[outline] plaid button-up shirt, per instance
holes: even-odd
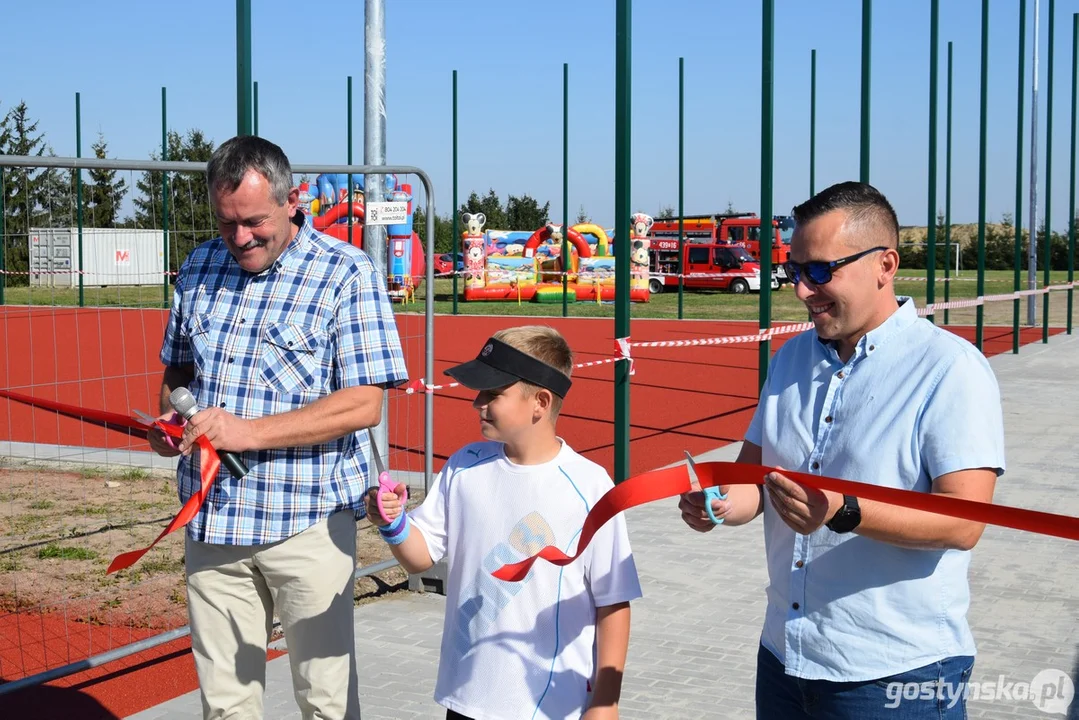
[[[160,357],[169,366],[194,366],[194,379],[189,387],[200,408],[218,406],[241,418],[250,419],[292,411],[340,389],[366,385],[394,386],[408,379],[391,303],[385,290],[384,279],[363,251],[317,232],[299,214],[292,219],[300,230],[275,262],[264,273],[250,274],[238,265],[220,238],[197,246],[178,273],[172,308]],[[352,508],[359,518],[365,513],[362,500],[368,474],[366,432],[355,432],[317,446],[293,447],[242,453],[250,474],[238,481],[223,466],[199,513],[187,526],[191,538],[206,543],[241,545],[265,544],[291,537],[339,510]],[[182,503],[200,488],[198,451],[179,460],[178,489]]]

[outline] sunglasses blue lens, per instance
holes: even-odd
[[[824,284],[830,281],[831,277],[831,273],[830,269],[826,263],[820,263],[812,262],[807,264],[806,271],[810,281],[816,284]]]
[[[812,262],[802,265],[797,264],[789,260],[786,264],[786,269],[788,276],[794,284],[801,282],[803,271],[808,281],[816,285],[824,284],[830,281],[831,277],[831,273],[827,263],[819,262]]]

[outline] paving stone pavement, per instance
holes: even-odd
[[[699,535],[682,526],[672,500],[630,510],[627,518],[645,596],[635,604],[621,713],[622,718],[752,718],[756,648],[763,619],[765,576],[761,523]],[[1079,718],[1079,700],[1054,715],[1044,699],[1031,700],[1028,691],[1040,691],[1042,679],[1059,683],[1063,673],[1079,686],[1079,554],[1074,542],[989,526],[974,552],[971,567],[972,604],[969,614],[978,648],[968,706],[970,718]],[[1005,413],[1008,470],[997,486],[996,503],[1079,516],[1077,429],[1079,417],[1079,338],[1054,337],[1049,345],[1025,346],[1019,356],[996,356],[991,362],[1001,384]],[[408,593],[357,608],[355,616],[363,718],[368,719],[444,718],[444,711],[431,700],[436,673],[444,600],[438,595]],[[287,656],[268,663],[265,718],[297,718]],[[141,720],[176,720],[200,717],[197,691],[132,716]],[[734,459],[738,446],[726,446],[697,459]]]

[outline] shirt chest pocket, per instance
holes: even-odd
[[[218,324],[213,316],[205,314],[198,314],[191,317],[187,332],[193,355],[197,375],[205,376],[212,367],[215,359],[215,351],[219,352],[220,345],[215,339],[215,328]]]
[[[310,391],[323,392],[328,389],[330,370],[327,336],[324,332],[304,326],[286,323],[267,323],[262,332],[260,358],[260,374],[263,381],[273,389],[283,392],[293,392]]]

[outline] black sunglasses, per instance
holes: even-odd
[[[790,281],[795,285],[802,281],[803,272],[807,281],[814,285],[822,285],[828,283],[832,278],[833,273],[836,269],[853,262],[873,252],[887,250],[887,247],[877,246],[846,257],[831,261],[812,261],[805,263],[798,263],[788,259],[783,265]]]

